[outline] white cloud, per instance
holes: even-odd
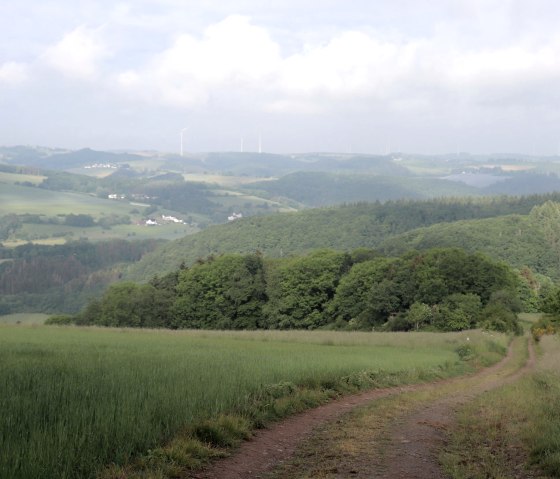
[[[108,50],[100,36],[100,29],[91,29],[84,26],[80,26],[68,33],[57,43],[47,48],[43,56],[43,60],[51,67],[69,77],[80,79],[91,79],[98,77],[101,61],[109,55]]]
[[[25,63],[11,62],[7,62],[0,65],[0,84],[11,85],[18,85],[23,83],[28,80],[28,71],[29,67]]]
[[[178,34],[171,46],[153,57],[142,67],[116,74],[117,85],[133,98],[141,98],[151,103],[187,107],[202,105],[217,98],[239,99],[241,105],[249,95],[254,98],[255,106],[266,110],[310,113],[343,107],[364,109],[369,102],[380,103],[396,111],[446,108],[445,102],[461,97],[477,104],[486,104],[490,96],[512,97],[543,82],[556,80],[560,73],[560,40],[552,38],[538,44],[519,40],[502,47],[473,47],[467,49],[445,31],[424,38],[388,37],[375,31],[353,30],[340,32],[324,43],[305,44],[295,53],[283,55],[281,46],[264,27],[254,26],[248,17],[234,15],[207,27],[199,37],[188,34]]]
[[[178,35],[172,46],[153,58],[147,67],[138,71],[127,71],[118,75],[117,80],[121,87],[132,94],[139,94],[145,98],[173,105],[186,106],[203,103],[207,101],[213,89],[225,86],[241,88],[261,88],[267,77],[274,73],[280,58],[278,45],[272,41],[265,29],[251,25],[248,18],[236,15],[208,27],[201,39],[185,34]]]

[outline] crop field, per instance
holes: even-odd
[[[46,178],[45,176],[13,173],[4,172],[0,172],[0,183],[12,184],[26,182],[31,183],[35,185],[40,184]]]
[[[274,384],[289,382],[299,386],[319,387],[360,371],[367,371],[398,378],[400,374],[404,383],[455,374],[461,370],[457,349],[464,346],[492,350],[493,340],[504,346],[507,338],[474,332],[446,334],[416,333],[399,334],[314,332],[247,332],[243,333],[107,330],[36,326],[0,326],[0,477],[21,478],[53,478],[90,477],[110,463],[123,464],[132,458],[168,441],[189,424],[229,412],[245,411],[262,391]]]
[[[30,241],[35,243],[39,243],[48,239],[65,241],[65,238],[76,240],[80,238],[86,238],[91,241],[97,241],[115,238],[130,239],[176,239],[200,231],[197,227],[181,224],[168,223],[155,226],[149,226],[133,224],[124,225],[126,224],[115,225],[108,229],[96,226],[86,228],[64,225],[42,224],[24,224],[18,234],[25,242]],[[5,242],[6,247],[11,244]]]
[[[252,195],[245,194],[233,191],[223,190],[215,190],[215,196],[208,198],[213,202],[231,208],[241,209],[248,206],[253,208],[266,206],[281,212],[296,211],[296,209],[282,204],[281,203]]]
[[[186,181],[198,182],[203,183],[218,185],[231,188],[232,187],[237,187],[260,181],[268,181],[276,179],[268,177],[264,178],[259,178],[247,176],[240,176],[212,174],[207,174],[190,173],[182,175]]]
[[[43,324],[49,315],[41,313],[13,313],[15,314],[3,315],[0,316],[0,325],[6,325],[10,324],[13,325],[17,324],[26,325],[36,325]]]
[[[127,214],[132,207],[128,204],[94,197],[89,195],[66,192],[51,191],[39,188],[27,187],[16,185],[3,184],[0,190],[0,215],[13,214],[35,214],[53,216],[60,214],[89,214],[97,218],[103,213]]]

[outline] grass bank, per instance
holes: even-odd
[[[0,409],[0,476],[14,478],[54,478],[91,477],[98,473],[106,477],[120,477],[124,474],[163,478],[196,466],[211,456],[223,454],[225,449],[249,434],[251,428],[322,402],[340,393],[393,384],[423,381],[465,372],[471,367],[466,359],[486,358],[486,362],[497,360],[505,349],[506,338],[477,332],[446,334],[406,333],[254,332],[250,333],[184,332],[2,326],[0,332]]]
[[[544,336],[539,344],[539,358],[536,370],[513,383],[485,394],[463,408],[459,413],[457,427],[452,431],[450,447],[443,457],[444,466],[453,478],[514,477],[560,477],[560,342],[558,336]]]

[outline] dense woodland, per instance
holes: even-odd
[[[0,315],[32,308],[36,310],[49,312],[60,311],[77,311],[83,306],[84,302],[96,294],[100,294],[109,284],[119,279],[122,272],[118,265],[138,261],[143,254],[154,249],[159,242],[151,240],[132,242],[121,240],[113,240],[95,243],[79,241],[53,246],[35,245],[30,243],[14,248],[0,248]]]
[[[71,321],[81,325],[128,327],[224,329],[315,329],[319,328],[353,330],[430,330],[453,331],[479,327],[501,331],[520,332],[516,312],[531,309],[541,301],[542,287],[527,271],[522,274],[481,254],[469,254],[460,249],[434,249],[421,252],[411,252],[395,258],[380,256],[373,250],[361,249],[348,253],[326,250],[317,250],[308,255],[282,259],[265,259],[258,253],[243,255],[230,254],[199,261],[191,267],[183,267],[162,277],[156,276],[148,284],[122,283],[111,286],[101,299],[93,301],[76,317],[54,317],[52,323]]]
[[[484,251],[517,267],[529,266],[537,272],[558,278],[560,271],[547,242],[554,241],[554,226],[560,219],[555,212],[560,193],[522,197],[454,198],[420,201],[394,201],[383,203],[362,203],[283,214],[246,218],[224,225],[213,226],[201,232],[166,244],[130,267],[126,278],[138,281],[176,268],[182,263],[190,264],[211,254],[232,253],[248,253],[260,250],[265,256],[280,257],[285,255],[306,253],[318,248],[329,248],[348,251],[359,247],[380,248],[391,254],[400,253],[415,248],[422,249],[440,246],[457,246],[473,251]],[[549,202],[549,206],[542,210],[546,214],[534,213],[528,217],[534,207]],[[421,240],[432,230],[433,244],[424,244]],[[422,229],[415,233],[415,229],[433,226],[431,230]],[[454,229],[463,227],[459,234]],[[547,241],[544,230],[549,230]]]
[[[501,180],[487,186],[481,187],[470,186],[461,182],[435,177],[421,177],[404,173],[396,174],[388,169],[380,172],[359,174],[305,171],[286,175],[275,181],[253,183],[250,187],[260,193],[265,192],[275,198],[295,201],[310,208],[362,201],[386,201],[402,199],[426,199],[430,198],[511,195],[527,195],[560,191],[560,180],[556,174],[507,172],[507,174],[497,168],[489,170],[488,177]],[[477,169],[473,176],[482,173],[483,169]],[[460,179],[461,175],[455,177]]]
[[[14,249],[0,248],[0,313],[27,311],[75,313],[113,282],[122,280],[144,282],[153,277],[163,278],[184,265],[190,268],[201,258],[231,253],[250,254],[260,250],[264,266],[264,305],[258,312],[268,319],[267,327],[286,327],[290,314],[278,306],[288,300],[271,285],[280,280],[273,261],[303,256],[321,248],[349,252],[359,248],[375,249],[380,256],[397,257],[412,251],[459,247],[470,253],[481,252],[523,271],[546,290],[560,278],[560,193],[525,196],[484,196],[502,192],[559,189],[555,173],[501,171],[501,167],[464,169],[470,159],[422,159],[363,156],[312,155],[291,157],[250,154],[209,154],[199,158],[163,158],[150,164],[172,166],[176,169],[143,170],[134,166],[145,160],[145,156],[85,151],[74,152],[54,151],[45,152],[19,148],[4,152],[8,157],[28,158],[30,167],[0,163],[0,171],[8,175],[9,187],[33,192],[62,191],[106,199],[109,194],[119,193],[118,213],[7,213],[0,218],[0,241],[27,240],[64,233],[66,241],[95,230],[98,235],[116,231],[127,238],[134,238],[134,228],[145,218],[167,211],[179,213],[196,230],[214,222],[223,222],[231,209],[245,201],[248,215],[269,213],[284,204],[298,208],[344,202],[348,204],[284,214],[246,217],[227,224],[212,226],[198,233],[160,245],[155,242],[72,241],[60,246],[36,246],[29,244]],[[184,181],[186,171],[244,175],[259,163],[261,175],[278,174],[279,180],[238,183],[236,192],[224,190],[222,186]],[[422,177],[413,169],[419,165],[423,168],[452,168],[458,177],[462,173],[499,176],[502,180],[486,187],[474,187],[442,179],[433,174]],[[86,176],[49,168],[85,166],[94,162],[118,165],[105,177]],[[322,313],[322,320],[295,312],[292,319],[303,327],[322,327],[333,322]],[[452,194],[464,196],[423,200],[403,199]],[[279,201],[269,209],[270,200]],[[22,175],[21,183],[12,175]],[[381,199],[371,203],[356,201]],[[130,225],[124,233],[118,228]],[[128,207],[130,201],[141,203]]]
[[[374,248],[386,256],[399,256],[411,250],[424,250],[436,247],[459,247],[471,253],[481,251],[520,270],[528,269],[540,284],[549,285],[559,279],[560,209],[559,196],[555,194],[526,197],[512,197],[433,200],[417,202],[409,201],[350,205],[256,218],[249,218],[214,227],[169,243],[119,241],[92,243],[82,241],[56,246],[23,245],[17,248],[0,248],[0,308],[3,313],[24,311],[59,312],[75,312],[82,308],[87,300],[117,280],[145,281],[156,275],[162,276],[179,268],[181,264],[192,265],[200,258],[227,253],[249,253],[260,251],[266,260],[305,254],[320,248],[350,251],[356,248]],[[81,222],[92,219],[86,215],[67,215],[64,221]],[[17,227],[17,218],[8,217],[3,223],[5,228]]]

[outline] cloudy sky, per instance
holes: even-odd
[[[556,0],[276,0],[151,0],[123,1],[22,0],[0,2],[0,145],[24,144],[81,148],[179,151],[179,130],[188,126],[184,137],[186,151],[239,151],[242,139],[245,151],[256,150],[260,134],[264,151],[278,152],[326,151],[380,153],[387,150],[424,153],[467,151],[474,153],[514,152],[556,155],[560,149],[560,3]]]

